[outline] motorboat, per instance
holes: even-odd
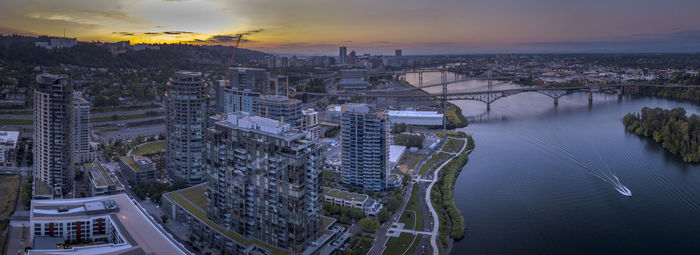
[[[616,185],[615,189],[621,194],[628,197],[631,197],[632,195],[631,191],[625,186],[623,185],[618,186]]]

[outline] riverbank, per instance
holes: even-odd
[[[459,130],[473,135],[479,142],[479,148],[469,155],[468,169],[460,173],[455,183],[454,201],[469,225],[463,239],[447,244],[453,254],[537,254],[545,252],[554,254],[645,253],[666,253],[670,250],[684,254],[692,254],[700,248],[696,241],[700,236],[697,218],[700,193],[700,171],[695,171],[696,165],[684,163],[681,158],[665,151],[651,139],[641,139],[621,126],[621,117],[630,112],[638,112],[645,106],[667,108],[683,107],[690,113],[700,114],[700,108],[695,102],[663,99],[649,96],[624,96],[620,98],[615,94],[593,93],[593,104],[589,103],[587,93],[573,93],[559,99],[559,104],[554,106],[549,98],[536,93],[523,93],[498,100],[487,113],[484,104],[478,101],[453,101],[468,116],[478,116],[484,120],[472,122],[467,128]],[[569,157],[552,156],[550,150],[560,151],[567,150],[577,159],[588,163],[595,169],[613,171],[623,184],[634,192],[633,199],[620,195],[613,186],[593,176]],[[483,91],[488,88],[487,81],[466,81],[449,85],[449,92]],[[424,83],[440,82],[440,73],[424,73]],[[506,83],[493,83],[493,90],[516,89],[519,85]],[[435,94],[441,93],[441,87],[424,89]],[[673,236],[673,239],[659,239],[658,236]],[[639,244],[654,243],[653,247]]]
[[[456,206],[454,199],[454,184],[459,174],[468,161],[468,156],[475,146],[473,138],[463,133],[455,135],[448,135],[447,139],[456,141],[461,140],[460,145],[465,146],[457,155],[450,160],[442,167],[437,175],[438,180],[435,186],[430,190],[431,202],[436,205],[435,207],[439,222],[439,237],[444,249],[448,246],[449,237],[456,240],[463,238],[466,228],[463,216]],[[460,136],[464,136],[467,138],[456,138]]]
[[[698,146],[698,139],[700,139],[700,117],[692,113],[688,118],[686,115],[686,110],[682,108],[675,108],[671,110],[644,107],[639,114],[630,113],[624,116],[622,121],[627,131],[632,132],[639,136],[644,137],[651,138],[669,152],[682,158],[684,162],[696,163],[700,163],[700,149]]]
[[[430,183],[425,191],[424,197],[433,221],[432,228],[430,235],[430,244],[434,254],[449,253],[449,237],[456,239],[461,239],[464,235],[466,227],[461,213],[457,208],[453,197],[455,180],[468,160],[468,156],[474,147],[474,142],[472,138],[464,133],[460,132],[456,133],[449,133],[444,136],[447,140],[460,140],[457,143],[462,145],[457,152],[441,152],[452,155],[448,160],[440,165],[436,170],[432,172],[432,178],[428,180]],[[437,242],[439,237],[440,243]]]

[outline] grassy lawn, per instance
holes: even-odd
[[[204,206],[204,211],[206,207],[206,198],[204,195],[205,188],[202,186],[197,186],[195,187],[176,191],[166,194],[170,198],[175,202],[181,205],[186,210],[212,228],[225,235],[244,245],[249,245],[253,243],[259,246],[270,250],[272,254],[287,254],[290,253],[286,251],[254,239],[248,239],[232,231],[225,229],[207,218],[206,212],[197,208],[197,206]],[[187,200],[192,201],[192,203],[188,202]],[[205,204],[201,204],[203,200]]]
[[[115,120],[114,116],[98,117],[90,118],[90,122],[104,122],[120,120],[127,120],[145,118],[150,117],[159,116],[162,114],[158,113],[142,113],[144,114],[124,115],[118,115]]]
[[[16,110],[18,111],[2,110],[4,111],[0,111],[0,114],[17,115],[33,115],[33,111],[31,110]]]
[[[424,219],[423,214],[420,208],[419,199],[421,199],[421,193],[420,195],[418,186],[414,184],[408,203],[403,213],[400,218],[399,222],[404,223],[404,229],[412,229],[422,231],[424,230]],[[390,254],[395,255],[404,254],[413,254],[413,252],[417,247],[421,237],[408,233],[401,233],[398,238],[394,237],[389,238],[386,244],[386,248],[384,254]]]
[[[203,209],[204,210],[206,210],[207,205],[206,196],[201,195],[207,190],[202,186],[199,186],[188,189],[180,190],[179,194],[186,198],[195,205]]]
[[[327,171],[323,171],[322,174],[322,178],[330,180],[335,179],[338,175],[338,173],[331,172]]]
[[[99,135],[101,136],[108,132],[112,132],[121,130],[121,128],[117,127],[109,127],[105,128],[92,128],[96,130],[95,132]]]
[[[335,187],[337,182],[335,181],[338,177],[339,174],[337,173],[327,171],[323,171],[321,174],[322,178],[322,186],[327,187],[333,188]]]
[[[405,223],[405,228],[413,229],[421,231],[424,229],[424,221],[423,214],[420,208],[419,199],[421,199],[421,194],[419,194],[419,190],[418,186],[414,184],[411,194],[404,212],[400,218],[399,222]],[[413,226],[415,217],[415,226]]]
[[[348,253],[347,249],[344,253],[340,253],[342,254],[368,254],[368,253],[371,248],[373,243],[373,239],[371,236],[360,234],[354,234],[354,235],[350,237],[348,242],[352,244],[351,245],[350,249],[354,252],[352,253]]]
[[[32,125],[33,123],[33,119],[0,119],[0,125]]]
[[[462,148],[464,141],[455,139],[448,139],[442,151],[447,152],[453,153],[460,152],[458,151]]]
[[[382,254],[392,255],[413,254],[412,250],[414,250],[420,240],[418,236],[408,233],[401,233],[399,237],[391,237],[387,240],[386,244],[386,248]],[[410,249],[410,253],[405,251]]]
[[[457,128],[466,127],[468,123],[466,119],[462,114],[461,109],[458,107],[450,107],[452,108],[447,108],[445,113],[447,118],[450,122],[450,123],[454,124],[455,128]]]
[[[139,155],[147,155],[165,151],[166,144],[164,140],[160,140],[160,141],[151,142],[139,145],[133,149],[132,154]]]
[[[19,187],[20,183],[20,175],[0,175],[0,216],[8,216],[14,211]]]
[[[434,167],[439,163],[450,156],[450,154],[441,152],[435,154],[433,154],[429,160],[424,164],[421,167],[419,171],[419,176],[423,176],[428,170]]]
[[[399,165],[401,165],[405,164],[408,170],[415,170],[415,168],[419,161],[423,159],[426,155],[425,154],[415,153],[407,153],[404,157],[399,163]]]
[[[325,229],[327,228],[336,221],[335,219],[330,217],[324,216],[322,216],[322,228]]]
[[[463,138],[467,138],[467,134],[463,132],[459,131],[450,131],[446,132],[438,131],[433,132],[439,137],[442,138],[444,138],[444,133],[446,133],[448,137]]]

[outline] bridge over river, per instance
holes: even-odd
[[[655,84],[643,83],[632,83],[628,84],[602,84],[586,86],[568,87],[552,87],[536,86],[513,89],[476,91],[464,92],[452,92],[448,93],[443,88],[443,93],[437,94],[421,94],[409,93],[415,89],[411,88],[403,90],[374,90],[339,93],[321,93],[301,92],[297,94],[309,96],[321,96],[351,98],[394,98],[399,101],[430,101],[441,100],[445,101],[460,100],[470,100],[479,101],[487,104],[487,109],[490,109],[490,104],[499,99],[518,94],[531,92],[538,93],[548,96],[554,100],[554,104],[558,104],[558,99],[569,94],[579,92],[585,92],[589,94],[589,101],[593,100],[592,94],[595,92],[602,92],[617,93],[619,97],[626,93],[634,93],[638,91],[640,87],[652,87],[673,89],[682,88],[700,88],[700,85]],[[447,86],[447,83],[442,83],[437,85]],[[438,86],[433,84],[428,86]]]

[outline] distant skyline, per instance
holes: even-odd
[[[360,54],[366,53],[390,55],[397,48],[403,49],[405,55],[425,54],[525,53],[700,52],[700,1],[688,0],[593,0],[585,1],[563,0],[472,0],[464,1],[384,0],[380,1],[362,0],[304,0],[286,1],[264,0],[65,0],[58,1],[40,0],[3,0],[0,6],[0,33],[61,36],[76,37],[82,41],[113,41],[128,40],[134,42],[184,42],[205,45],[231,45],[236,33],[248,33],[240,47],[270,52],[289,54],[336,54],[341,45]]]

